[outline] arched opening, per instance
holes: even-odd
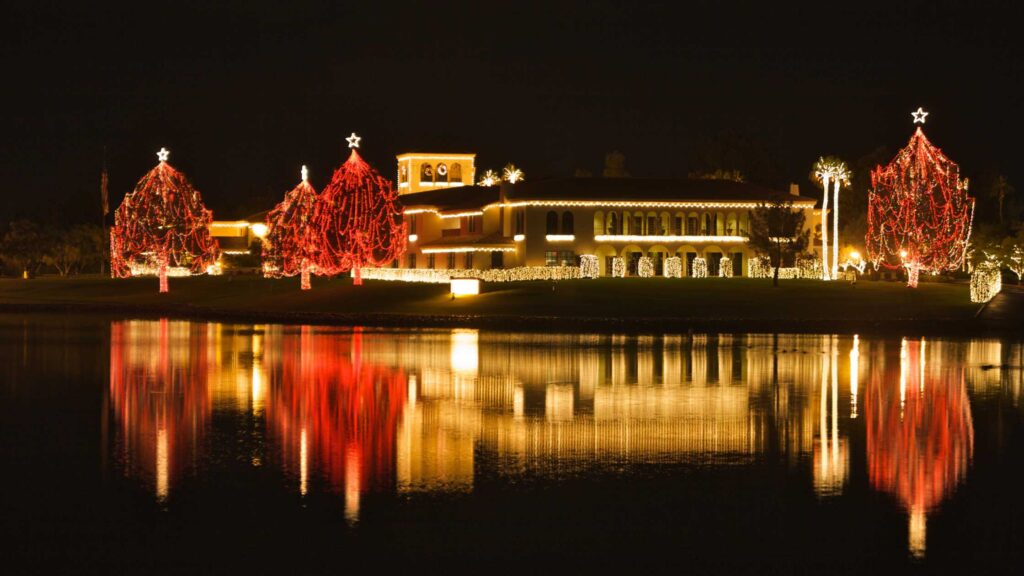
[[[435,182],[448,182],[448,169],[447,165],[443,163],[439,163],[436,168],[435,173]]]
[[[673,226],[672,235],[681,235],[685,234],[685,223],[686,221],[685,214],[681,212],[676,212],[673,216]]]
[[[726,234],[731,236],[738,235],[738,223],[737,216],[735,212],[730,212],[727,217],[726,226]]]
[[[694,212],[690,212],[687,217],[686,231],[686,235],[696,236],[700,234],[700,221],[698,213]]]
[[[597,248],[596,253],[599,261],[600,275],[605,276],[610,276],[612,272],[612,259],[618,255],[615,249],[610,246],[605,245]]]
[[[647,235],[660,235],[661,233],[659,227],[659,220],[657,214],[654,212],[647,212],[645,222],[646,226],[645,233]]]
[[[561,234],[569,235],[574,234],[574,217],[572,211],[566,211],[562,213],[561,226]]]
[[[433,183],[434,176],[433,167],[430,163],[425,163],[421,165],[421,166],[419,179],[420,183]]]
[[[720,263],[724,253],[720,247],[715,245],[712,245],[705,247],[703,256],[707,264],[708,277],[718,277],[720,272]]]
[[[607,216],[605,231],[607,235],[619,235],[619,218],[616,212],[609,212]]]
[[[669,257],[670,253],[666,247],[662,245],[654,245],[648,249],[648,257],[651,258],[654,268],[654,276],[664,276],[664,266],[665,260]]]
[[[626,265],[626,272],[627,276],[636,276],[640,259],[644,254],[642,249],[636,245],[628,245],[621,250],[621,255]]]
[[[750,213],[747,211],[740,213],[738,235],[747,236],[749,232],[749,219]]]
[[[596,211],[593,218],[594,228],[594,235],[603,235],[605,226],[605,219],[603,211]]]
[[[697,257],[698,253],[697,249],[690,245],[684,245],[676,249],[676,256],[681,258],[683,266],[683,275],[687,277],[693,277],[693,260]]]
[[[546,219],[546,234],[558,234],[558,214],[554,211],[548,211]]]
[[[661,212],[659,215],[659,228],[660,226],[659,235],[669,235],[671,232],[671,219],[669,213],[665,212]]]
[[[463,182],[462,171],[460,163],[455,163],[451,165],[449,175],[449,182]]]
[[[725,234],[725,219],[723,214],[716,212],[714,215],[715,226],[714,227],[714,235],[721,236]]]
[[[633,230],[630,234],[639,235],[644,235],[644,214],[640,211],[634,212],[632,217],[633,223]]]
[[[621,217],[622,234],[627,235],[635,233],[632,220],[629,213],[624,211]]]
[[[704,213],[704,219],[702,230],[702,234],[706,236],[712,234],[714,227],[714,222],[712,214],[708,213]]]

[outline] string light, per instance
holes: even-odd
[[[510,282],[544,280],[563,280],[578,279],[582,277],[580,266],[561,266],[547,266],[483,269],[420,269],[398,268],[365,268],[362,272],[363,279],[426,283],[449,283],[453,277],[462,278],[476,278],[485,282]]]
[[[723,256],[719,263],[719,276],[723,278],[729,278],[733,277],[733,267],[731,259]]]
[[[971,232],[975,202],[967,193],[968,183],[959,177],[959,167],[928,141],[919,126],[908,143],[886,167],[879,166],[871,172],[872,186],[868,201],[868,231],[866,237],[867,258],[876,268],[881,265],[891,269],[906,267],[908,275],[908,286],[916,288],[920,271],[935,273],[956,269],[962,266]]]
[[[575,240],[575,236],[571,234],[547,234],[545,239],[549,242],[570,242]]]
[[[350,149],[359,148],[360,144],[361,137],[357,136],[355,132],[352,132],[350,136],[346,140]]]
[[[1000,292],[1002,287],[1001,278],[1001,272],[997,266],[983,265],[975,268],[971,275],[970,286],[970,294],[971,302],[978,303],[987,302]]]
[[[503,170],[503,179],[512,184],[514,184],[525,179],[523,172],[513,164],[509,163]]]
[[[263,244],[263,272],[265,277],[272,278],[291,277],[300,274],[300,286],[303,291],[311,288],[310,276],[316,269],[317,246],[316,239],[311,223],[319,197],[314,189],[308,182],[308,170],[302,166],[300,183],[284,197],[283,201],[268,213],[265,228],[268,232]]]
[[[654,267],[652,259],[646,256],[644,256],[639,259],[637,267],[637,275],[642,278],[651,278],[654,274]]]
[[[821,157],[814,165],[815,175],[822,183],[824,195],[821,214],[822,250],[823,271],[822,280],[835,279],[838,267],[839,237],[838,221],[839,199],[839,192],[841,184],[849,184],[849,177],[850,173],[845,163],[840,160]],[[833,221],[832,233],[833,241],[831,265],[829,267],[829,248],[828,244],[829,232],[828,214],[829,210],[829,184],[831,180],[833,187],[834,205],[832,209]]]
[[[210,235],[209,228],[212,221],[212,212],[205,207],[199,193],[184,175],[166,163],[169,152],[163,147],[158,153],[159,164],[141,178],[132,193],[127,194],[115,214],[115,223],[110,232],[112,277],[125,277],[155,273],[159,278],[159,292],[166,293],[169,289],[167,279],[175,268],[175,275],[187,270],[189,274],[203,274],[218,259],[218,244]]]
[[[361,285],[361,268],[383,266],[398,258],[405,252],[408,233],[406,224],[401,221],[402,208],[391,182],[383,177],[360,157],[357,150],[359,139],[354,133],[348,139],[351,150],[348,160],[335,171],[331,181],[319,197],[312,220],[312,242],[316,247],[316,274],[332,275],[351,270],[355,285]]]
[[[486,170],[482,176],[481,180],[479,181],[479,185],[487,187],[491,187],[498,183],[500,179],[499,175],[492,170]]]
[[[613,235],[602,234],[594,236],[595,242],[626,242],[633,243],[654,242],[689,243],[704,242],[727,243],[740,243],[745,242],[749,239],[746,236],[708,235]]]
[[[682,259],[677,256],[666,258],[663,265],[664,269],[664,276],[667,278],[682,278]]]
[[[599,261],[597,255],[585,254],[580,256],[580,264],[581,278],[597,278],[599,275]]]
[[[694,278],[706,278],[708,274],[707,268],[707,264],[706,260],[702,257],[699,256],[693,259],[692,268],[693,273],[692,276]]]
[[[619,278],[625,277],[626,268],[624,260],[620,257],[612,257],[612,277]]]

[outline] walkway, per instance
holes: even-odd
[[[1006,325],[1019,324],[1024,332],[1024,286],[1004,283],[1002,291],[993,298],[977,317],[985,323]]]

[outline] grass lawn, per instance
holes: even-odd
[[[114,280],[97,276],[76,278],[0,279],[0,303],[9,309],[19,304],[163,306],[229,312],[362,314],[512,316],[547,316],[594,318],[791,321],[971,321],[979,305],[970,303],[967,284],[923,283],[915,290],[896,282],[827,283],[808,280],[784,280],[774,289],[769,280],[721,279],[608,278],[554,282],[543,281],[484,285],[482,295],[451,300],[446,285],[365,281],[364,286],[352,286],[349,278],[329,279],[313,278],[313,290],[301,292],[298,279],[270,280],[251,276],[171,278],[169,294],[158,294],[156,278]]]

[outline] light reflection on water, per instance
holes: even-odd
[[[246,414],[266,429],[265,440],[250,454],[255,466],[271,457],[290,481],[287,488],[304,497],[315,491],[336,495],[349,522],[358,522],[364,494],[471,493],[481,474],[513,482],[526,478],[553,479],[584,475],[590,470],[621,470],[625,475],[637,466],[666,463],[704,467],[741,466],[772,455],[793,463],[811,461],[809,483],[821,499],[841,498],[851,479],[851,458],[864,458],[871,488],[893,497],[907,514],[908,553],[923,558],[927,548],[927,520],[966,478],[972,463],[975,433],[967,387],[998,386],[1005,354],[999,341],[889,340],[827,335],[645,336],[512,334],[464,330],[387,331],[132,320],[111,323],[109,402],[116,421],[116,451],[125,473],[143,483],[163,506],[172,506],[181,478],[195,473],[210,446],[203,438],[215,413]],[[866,453],[856,457],[851,436],[865,435]]]

